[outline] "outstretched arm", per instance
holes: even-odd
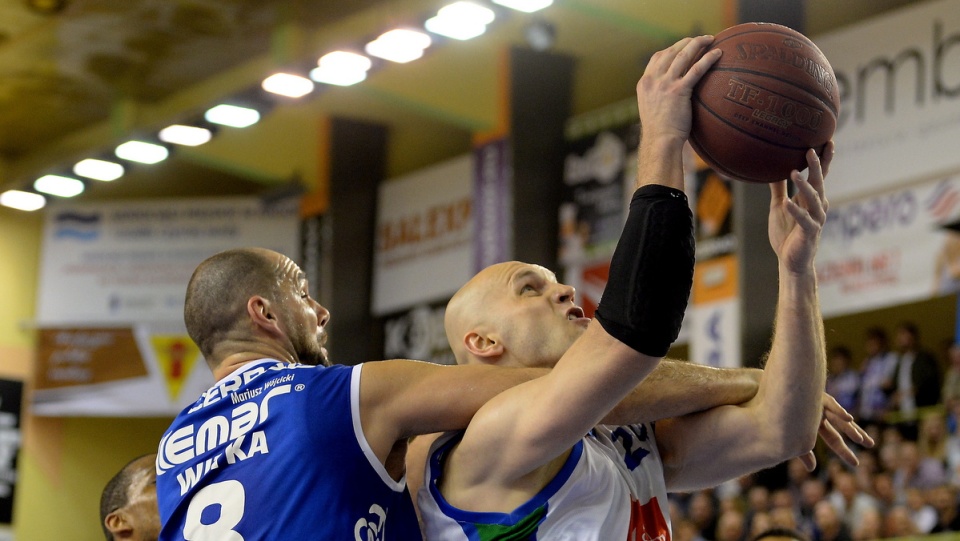
[[[681,148],[689,133],[691,89],[718,57],[712,53],[695,62],[697,55],[713,38],[688,38],[654,55],[637,88],[644,132],[641,147],[637,189],[628,219],[611,264],[611,273],[597,316],[548,375],[506,391],[487,403],[472,421],[455,452],[448,454],[444,490],[448,498],[456,491],[472,494],[529,486],[530,475],[565,453],[654,368],[677,333],[660,332],[679,324],[689,293],[693,259],[690,211],[683,192]],[[655,101],[663,110],[647,105],[646,100]]]
[[[667,359],[663,359],[652,373],[637,386],[603,418],[602,423],[610,425],[623,425],[654,421],[703,411],[717,406],[742,404],[756,395],[763,370],[747,368],[716,368],[689,362]]]
[[[787,198],[786,181],[771,185],[771,203],[769,224],[770,242],[779,259],[779,292],[773,343],[757,395],[743,406],[726,406],[660,423],[657,427],[657,441],[664,461],[667,484],[669,490],[687,490],[707,486],[770,466],[792,457],[801,455],[813,448],[822,414],[822,398],[825,381],[825,345],[817,292],[814,258],[820,231],[826,217],[827,201],[823,194],[823,177],[833,153],[832,142],[826,147],[823,165],[811,149],[807,155],[809,174],[806,181],[795,171],[791,176],[799,192],[793,199]]]
[[[549,369],[533,368],[504,368],[488,366],[442,366],[425,362],[405,360],[392,360],[364,364],[360,380],[360,414],[362,430],[375,455],[384,463],[397,441],[415,435],[465,428],[478,409],[488,400],[508,388],[548,373]]]
[[[677,417],[708,410],[715,407],[742,404],[753,398],[757,393],[764,370],[748,368],[715,368],[677,360],[663,359],[654,371],[636,387],[603,419],[602,423],[610,425],[626,425]],[[829,394],[823,393],[823,414],[818,433],[819,437],[830,450],[851,467],[858,465],[858,459],[843,437],[867,448],[875,443],[847,411]],[[813,471],[816,465],[815,455],[811,452],[801,458],[808,470]]]

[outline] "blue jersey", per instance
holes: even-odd
[[[393,481],[362,435],[359,413],[360,366],[311,367],[264,360],[246,365],[217,383],[177,417],[160,442],[157,461],[157,495],[162,525],[161,540],[205,540],[242,541],[295,539],[385,541],[422,539],[405,481]]]

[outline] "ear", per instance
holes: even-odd
[[[104,520],[104,524],[109,532],[113,535],[115,539],[124,539],[129,537],[132,533],[132,525],[128,522],[125,514],[121,508],[108,514]]]
[[[271,334],[282,334],[275,314],[272,309],[270,301],[258,295],[249,298],[247,302],[247,312],[252,323],[256,326]]]
[[[496,363],[504,353],[503,345],[491,337],[484,336],[474,331],[470,331],[464,338],[464,344],[467,351],[476,358],[485,363]]]

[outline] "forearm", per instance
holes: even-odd
[[[664,136],[652,135],[647,139],[643,134],[638,155],[638,167],[635,187],[638,188],[644,185],[653,183],[660,184],[682,190],[684,189],[682,154],[684,140]]]
[[[685,415],[723,405],[737,405],[745,402],[756,396],[762,371],[757,369],[722,369],[664,358],[653,372],[629,393],[603,420],[604,424],[621,425],[652,421]]]
[[[789,273],[781,269],[774,338],[757,399],[763,427],[776,427],[780,430],[770,430],[785,453],[791,456],[805,452],[813,447],[822,411],[822,398],[826,375],[825,342],[817,292],[816,276],[813,270],[800,274]]]

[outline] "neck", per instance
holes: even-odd
[[[299,362],[295,353],[275,343],[266,341],[245,341],[225,344],[217,348],[215,357],[220,359],[212,370],[215,380],[219,381],[245,365],[264,358],[274,359],[291,364]]]

